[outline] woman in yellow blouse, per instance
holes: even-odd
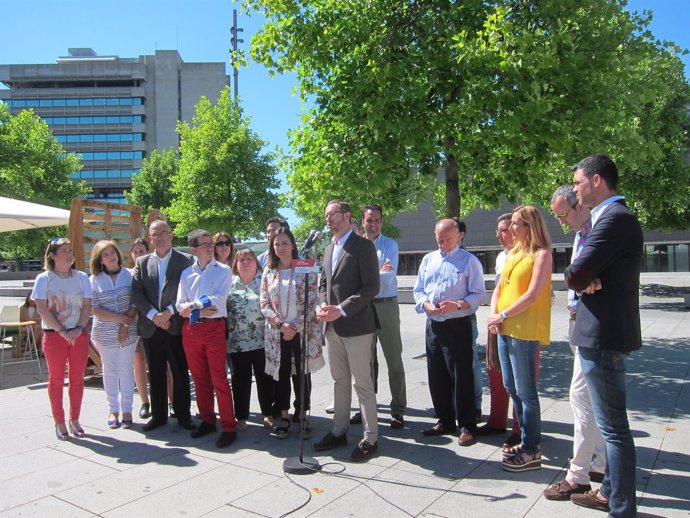
[[[551,292],[551,278],[552,266],[551,241],[543,219],[536,207],[523,204],[512,211],[511,228],[515,244],[509,254],[503,269],[500,282],[492,296],[490,316],[487,321],[489,331],[498,335],[498,346],[504,386],[512,399],[522,431],[521,445],[513,447],[503,447],[503,468],[509,471],[525,471],[541,468],[540,435],[540,407],[537,390],[537,373],[536,356],[540,346],[550,344]]]

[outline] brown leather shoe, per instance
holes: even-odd
[[[599,490],[587,491],[583,494],[575,494],[571,495],[571,501],[576,505],[592,509],[606,512],[610,512],[608,501],[604,502],[598,498]]]
[[[459,446],[470,446],[476,444],[476,439],[475,435],[470,432],[466,430],[463,430],[458,439]]]
[[[572,494],[581,494],[591,490],[591,485],[587,484],[588,485],[573,484],[569,483],[566,478],[551,485],[544,490],[543,491],[543,495],[546,499],[554,501],[569,501]]]

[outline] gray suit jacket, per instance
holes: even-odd
[[[170,305],[175,306],[181,273],[193,263],[193,257],[176,251],[173,248],[166,272],[166,276],[163,287],[160,306],[158,304],[158,268],[154,253],[138,258],[133,274],[132,289],[133,302],[139,310],[138,325],[138,335],[144,338],[150,338],[154,333],[157,326],[146,316],[153,307],[159,312]],[[174,335],[180,335],[183,321],[175,309],[167,333]]]
[[[353,337],[375,332],[376,328],[376,322],[372,301],[379,291],[380,281],[378,262],[375,246],[372,242],[352,233],[345,243],[343,253],[332,271],[331,262],[333,251],[333,243],[329,244],[325,250],[323,261],[323,272],[320,279],[319,292],[320,302],[331,305],[339,305],[347,315],[332,322],[335,332],[341,337]]]

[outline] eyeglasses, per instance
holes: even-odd
[[[156,239],[172,233],[169,231],[161,231],[156,233],[151,233],[149,234],[151,238]]]
[[[214,246],[217,247],[227,246],[231,246],[233,244],[229,241],[225,240],[223,241],[218,241],[214,243]]]
[[[335,217],[336,214],[342,214],[345,212],[338,210],[336,211],[332,211],[325,214],[325,219],[329,219]]]
[[[555,218],[561,220],[566,218],[570,212],[576,208],[577,206],[577,202],[575,205],[571,205],[569,209],[564,213],[563,214],[559,214],[555,213]]]
[[[213,246],[213,243],[211,242],[206,242],[204,243],[198,243],[193,247],[197,248],[208,248]]]

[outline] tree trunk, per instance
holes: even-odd
[[[460,211],[460,198],[457,162],[451,150],[455,142],[455,137],[444,137],[444,143],[445,159],[444,166],[446,193],[446,211],[448,217],[459,217]]]

